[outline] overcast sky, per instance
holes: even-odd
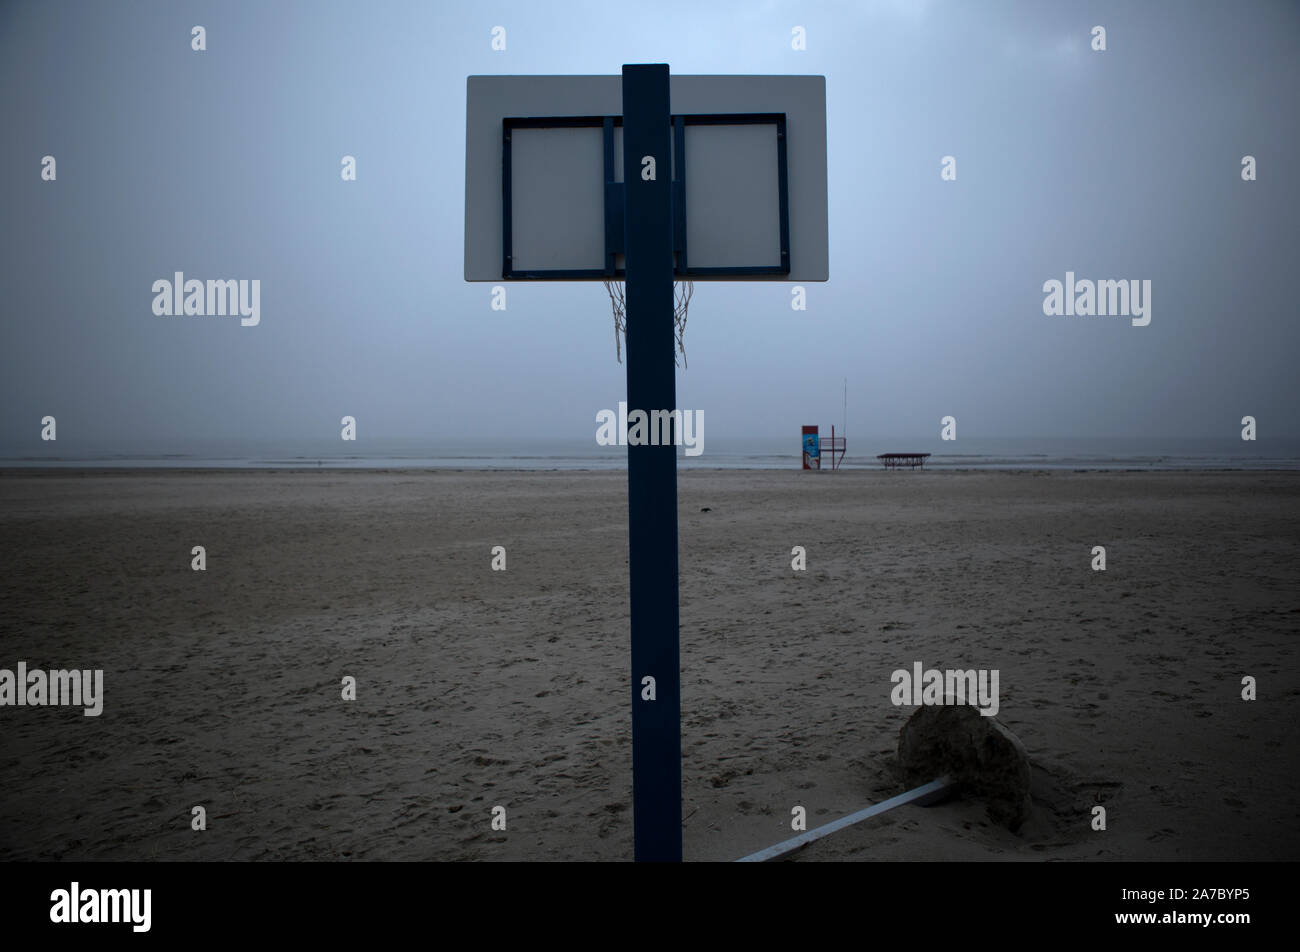
[[[697,284],[686,339],[689,368],[678,375],[679,406],[706,412],[709,438],[791,435],[802,422],[838,423],[846,377],[851,433],[937,436],[940,416],[956,415],[962,436],[1236,436],[1243,414],[1257,417],[1262,435],[1300,437],[1297,404],[1300,105],[1300,4],[1293,2],[755,2],[283,3],[5,3],[0,9],[0,308],[0,451],[39,447],[39,418],[55,414],[61,439],[336,439],[342,414],[355,415],[362,437],[590,439],[596,413],[625,395],[606,291],[597,284],[510,284],[507,311],[492,311],[490,285],[463,282],[465,87],[468,74],[615,74],[628,62],[668,62],[675,73],[807,73],[827,76],[831,281],[808,286],[808,310],[793,312],[785,283]],[[190,277],[260,279],[260,319],[154,316],[152,283],[178,270]],[[1044,281],[1078,278],[1151,280],[1151,322],[1044,315]],[[357,157],[357,181],[340,180],[341,156]],[[940,179],[942,156],[956,157],[957,181]],[[191,51],[193,25],[206,27],[206,52]],[[1256,157],[1258,181],[1241,180],[1244,155]],[[43,156],[56,157],[56,181],[41,180]],[[490,48],[495,25],[506,27],[507,51]],[[807,51],[791,50],[793,27],[806,28]],[[1106,28],[1106,52],[1090,49],[1095,25]]]

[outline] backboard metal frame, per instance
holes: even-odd
[[[625,183],[616,181],[614,128],[622,128],[622,116],[572,116],[564,117],[505,117],[502,121],[502,280],[545,280],[624,279],[626,269],[616,267],[616,256],[625,254],[624,201]],[[789,196],[786,113],[729,113],[672,115],[674,164],[671,185],[674,264],[674,278],[682,280],[729,277],[786,276],[790,274]],[[776,136],[779,219],[779,265],[690,268],[687,238],[685,126],[736,125],[775,125]],[[521,128],[601,128],[603,133],[605,265],[602,269],[514,269],[513,262],[512,132]]]

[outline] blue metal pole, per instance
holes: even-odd
[[[628,445],[629,548],[635,860],[680,862],[682,855],[681,820],[681,768],[676,453],[675,445],[632,445]],[[623,65],[622,74],[625,209],[627,382],[629,415],[634,411],[671,410],[676,408],[669,67],[660,65]]]

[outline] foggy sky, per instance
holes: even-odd
[[[365,437],[590,439],[596,413],[625,397],[608,299],[600,283],[509,284],[507,311],[490,309],[491,285],[463,282],[465,78],[470,74],[618,73],[623,63],[668,62],[675,73],[807,73],[827,76],[831,281],[808,285],[808,311],[791,311],[789,284],[697,283],[685,341],[690,368],[678,372],[678,406],[705,411],[710,438],[797,435],[799,424],[839,422],[845,377],[851,433],[937,435],[941,416],[956,415],[962,437],[1099,436],[1236,437],[1243,414],[1257,417],[1262,436],[1296,437],[1297,300],[1300,5],[1290,2],[949,3],[545,2],[519,3],[6,3],[0,10],[0,289],[0,452],[38,451],[40,417],[54,414],[63,441],[337,438],[340,416],[352,414]],[[243,328],[235,317],[154,316],[152,283],[177,271],[197,279],[261,279],[261,324]],[[1043,284],[1071,272],[1088,279],[1150,279],[1151,322],[1043,315]],[[340,180],[341,156],[356,156],[358,181]],[[1257,158],[1258,181],[1241,181],[1241,156]],[[940,180],[942,156],[956,156],[957,182]],[[57,182],[41,181],[42,156],[57,158]],[[207,51],[189,49],[194,24],[206,27]],[[790,49],[793,26],[806,27],[808,51]],[[1089,49],[1094,25],[1106,27],[1107,51]],[[507,51],[490,49],[494,25],[507,28]]]

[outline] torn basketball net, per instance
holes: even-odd
[[[686,359],[683,340],[689,304],[693,295],[693,281],[688,281],[674,282],[674,316],[677,350],[681,356],[681,366],[686,367]],[[616,353],[621,364],[621,351],[622,337],[626,332],[626,312],[625,281],[606,280],[603,282],[611,301],[615,324]],[[676,363],[676,353],[674,357]]]

